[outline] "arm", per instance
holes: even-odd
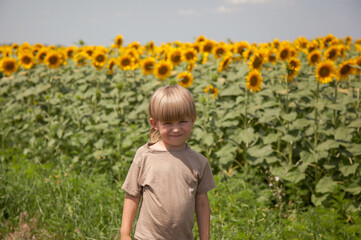
[[[203,194],[196,195],[195,201],[196,207],[195,205],[196,210],[196,214],[200,239],[201,240],[209,240],[210,226],[210,208],[207,193],[203,193]]]
[[[130,236],[132,227],[135,217],[138,208],[140,197],[140,195],[136,197],[132,196],[127,193],[125,197],[124,203],[122,220],[121,233],[121,240],[131,240]]]

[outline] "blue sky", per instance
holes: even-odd
[[[27,42],[32,43],[72,45],[82,39],[87,45],[101,45],[108,46],[119,33],[123,35],[125,44],[135,41],[144,44],[152,40],[158,45],[162,43],[178,41],[187,42],[193,42],[199,34],[217,41],[226,41],[230,38],[234,41],[245,41],[258,43],[271,41],[275,38],[292,41],[301,36],[311,39],[320,36],[325,36],[330,33],[339,38],[350,36],[354,39],[361,38],[361,0],[177,0],[71,0],[0,0],[0,44],[16,42],[17,43]]]

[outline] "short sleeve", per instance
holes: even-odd
[[[202,177],[199,181],[198,185],[197,192],[196,194],[200,194],[205,193],[211,190],[216,187],[216,185],[208,160],[205,165]]]
[[[142,155],[138,150],[129,169],[129,170],[126,178],[122,186],[122,190],[126,191],[129,194],[133,196],[137,196],[141,193],[142,189],[142,188],[139,183],[139,177],[141,170],[141,165]]]

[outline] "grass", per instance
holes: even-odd
[[[0,239],[117,239],[121,224],[122,208],[125,193],[121,191],[122,179],[118,179],[110,173],[96,173],[89,168],[73,169],[71,165],[67,166],[50,162],[46,164],[34,163],[13,151],[12,156],[1,162],[0,183]],[[361,220],[360,211],[346,214],[341,208],[339,204],[329,208],[321,207],[303,206],[302,199],[290,198],[280,184],[270,185],[265,179],[265,173],[257,169],[245,168],[240,172],[229,176],[225,174],[219,174],[215,176],[217,188],[208,193],[212,210],[211,225],[211,239],[359,239],[361,235]],[[194,231],[196,240],[198,237],[196,225]]]

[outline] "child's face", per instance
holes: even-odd
[[[151,118],[150,122],[155,129],[159,131],[161,139],[160,143],[164,145],[168,150],[180,150],[185,149],[186,143],[191,134],[191,130],[195,122],[195,118],[186,117],[180,120],[174,121],[165,122],[157,121]]]

